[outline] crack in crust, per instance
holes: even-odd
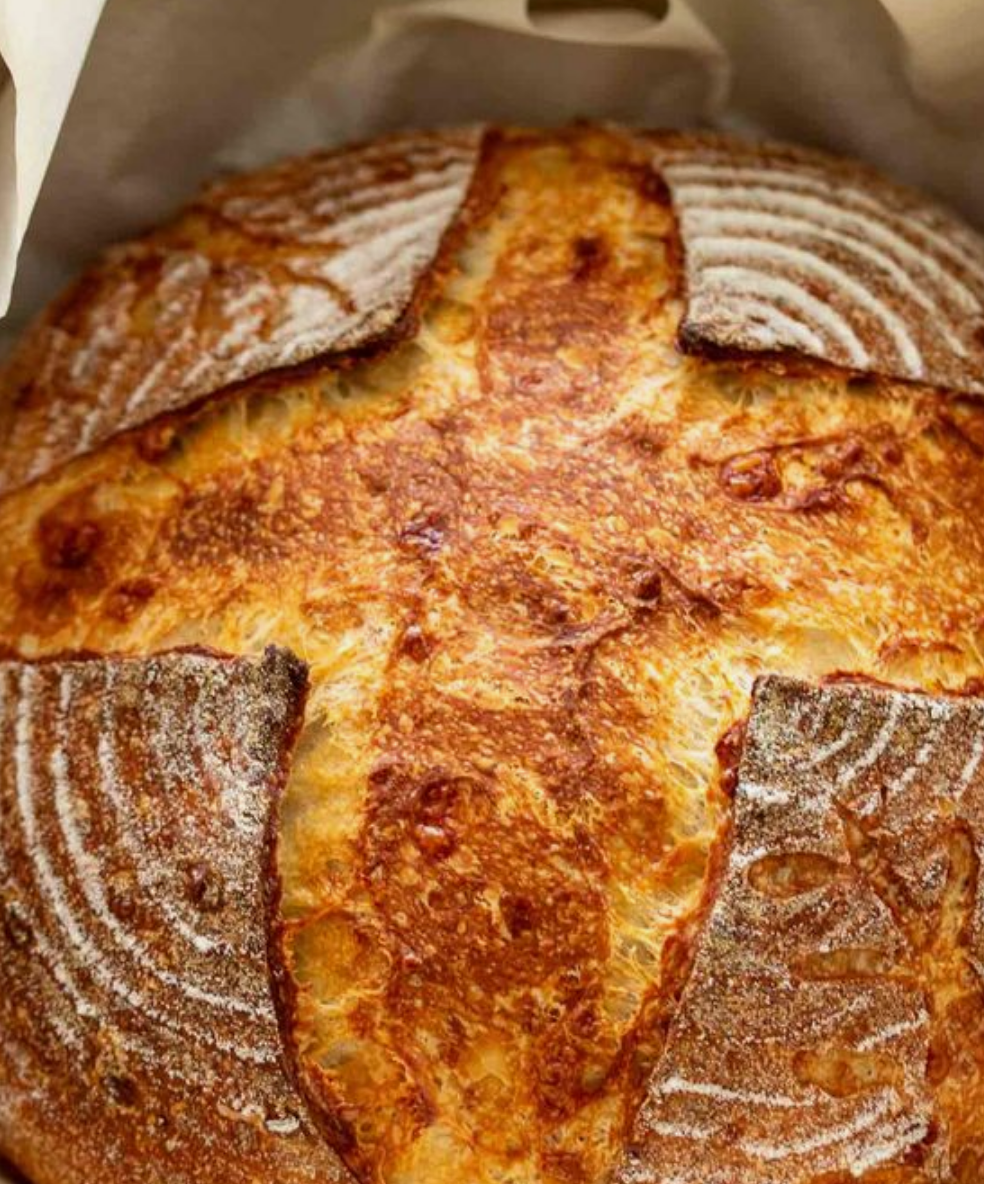
[[[117,435],[186,408],[230,385],[274,369],[296,365],[321,355],[363,348],[397,330],[465,198],[477,158],[482,131],[476,128],[446,132],[401,134],[354,148],[316,154],[211,186],[173,225],[110,251],[31,327],[0,374],[0,494],[30,482]]]
[[[739,774],[728,852],[697,947],[692,974],[632,1134],[632,1147],[614,1178],[621,1184],[801,1184],[863,1178],[893,1184],[979,1179],[984,1131],[984,1002],[980,977],[984,950],[984,898],[978,872],[984,832],[984,702],[959,698],[935,698],[845,682],[819,688],[773,675],[757,682]]]
[[[0,1145],[40,1184],[144,1182],[248,1184],[260,1176],[292,1183],[345,1180],[344,1169],[310,1129],[303,1105],[284,1076],[266,960],[266,853],[288,758],[303,715],[307,671],[290,653],[271,649],[261,659],[230,659],[187,650],[141,659],[77,658],[0,663],[0,1099]]]
[[[668,185],[678,215],[686,265],[687,307],[679,332],[683,349],[697,353],[794,353],[860,371],[973,394],[984,394],[984,243],[943,208],[857,164],[836,157],[775,144],[752,145],[721,136],[660,135],[653,138],[653,160]]]

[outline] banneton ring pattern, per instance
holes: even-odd
[[[971,1109],[981,1057],[952,1050],[978,1000],[977,793],[984,732],[977,701],[766,679],[758,682],[733,807],[732,831],[667,907],[666,942],[654,953],[611,919],[637,885],[620,873],[601,824],[615,789],[639,796],[646,861],[700,862],[694,823],[683,817],[655,855],[648,844],[671,810],[644,793],[653,768],[638,754],[660,717],[632,703],[627,780],[591,728],[622,732],[631,681],[659,680],[647,629],[701,670],[700,631],[738,634],[767,596],[747,542],[788,514],[816,529],[839,580],[847,562],[823,524],[864,491],[918,542],[929,531],[912,491],[943,470],[943,504],[984,451],[962,409],[984,390],[984,243],[943,209],[852,164],[785,146],[607,127],[546,134],[485,128],[402,134],[216,184],[168,227],[111,251],[34,325],[0,373],[0,505],[53,498],[66,474],[81,473],[83,512],[109,515],[137,489],[139,576],[112,586],[105,538],[77,513],[74,488],[34,526],[44,579],[36,585],[18,542],[16,574],[0,598],[21,612],[0,675],[0,1149],[42,1184],[230,1184],[469,1179],[545,1184],[805,1184],[879,1169],[879,1184],[927,1184],[982,1167]],[[277,843],[280,789],[333,733],[322,697],[296,754],[307,676],[283,648],[242,658],[166,649],[236,604],[245,586],[203,583],[195,620],[133,640],[124,631],[158,595],[155,546],[190,570],[230,551],[230,569],[276,584],[276,562],[295,559],[274,524],[285,503],[299,571],[356,506],[359,547],[378,549],[378,581],[402,613],[392,630],[364,578],[371,650],[385,653],[362,811],[368,821],[353,850],[374,870],[360,890],[307,904]],[[527,950],[530,1001],[555,989],[535,950],[541,905],[595,975],[566,965],[545,1039],[561,1052],[528,1087],[542,1123],[527,1140],[522,1106],[495,1102],[514,1150],[466,1126],[478,1087],[445,1124],[445,1093],[466,1038],[452,1004],[393,1078],[395,1033],[357,1008],[345,1041],[320,1039],[334,1002],[316,996],[319,939],[369,965],[401,965],[376,997],[422,979],[427,937],[438,951],[445,897],[470,886],[471,862],[490,869],[484,895],[461,915],[494,917],[495,949]],[[412,351],[444,315],[446,340],[482,339],[438,370],[438,412],[394,401],[378,441],[343,416],[292,461],[321,484],[294,490],[287,467],[264,485],[266,454],[212,493],[229,514],[194,535],[195,477],[168,471],[169,453],[223,407],[308,378],[368,373],[395,357],[425,389]],[[605,399],[644,351],[665,398],[696,373],[729,408],[756,401],[734,378],[806,375],[820,398],[864,399],[858,378],[907,415],[811,434],[807,408],[789,410],[779,439],[733,414],[710,435],[647,419],[640,387]],[[58,656],[45,629],[79,603],[151,656]],[[603,1032],[597,1002],[616,980],[623,947],[654,964],[638,1012]],[[742,712],[771,619],[717,686],[708,729]],[[361,644],[328,575],[311,568],[307,629],[336,628],[354,653]],[[525,816],[500,817],[495,779],[510,762],[529,776],[561,769]],[[978,668],[952,640],[887,635],[877,653],[953,653],[958,674]],[[700,515],[713,496],[735,562],[709,571]],[[404,848],[440,869],[428,891],[405,887]],[[348,675],[319,656],[312,636],[312,680],[325,699]],[[492,225],[510,247],[499,259],[468,247],[470,230]],[[913,446],[925,424],[950,436],[943,463]],[[430,667],[443,612],[453,669]],[[226,649],[249,652],[271,639],[249,624]],[[612,205],[611,225],[588,232],[595,193]],[[473,308],[468,269],[502,297]],[[407,900],[435,922],[431,935],[406,926]],[[463,919],[452,940],[465,959],[479,948]],[[554,187],[566,186],[575,221],[567,238]],[[174,486],[181,506],[174,521],[152,515]],[[655,544],[642,521],[655,504],[667,507]],[[323,859],[325,881],[345,884],[336,850]],[[488,612],[502,625],[503,654],[488,647]],[[962,990],[952,1015],[943,1005],[952,967]],[[498,1063],[476,1085],[515,1084]],[[454,744],[440,744],[441,720],[462,725]],[[955,921],[933,945],[926,918]],[[515,840],[524,878],[499,854]],[[549,563],[523,549],[549,535]],[[786,592],[799,577],[790,561],[777,584]],[[309,658],[303,629],[289,641]]]
[[[777,352],[794,351],[864,373],[869,372],[972,394],[984,394],[984,245],[945,210],[859,166],[820,154],[778,145],[737,145],[729,137],[657,137],[653,158],[670,190],[678,216],[686,267],[686,310],[680,334],[686,348]]]
[[[0,1122],[12,1135],[12,1151],[29,1170],[43,1172],[60,1156],[95,1180],[195,1180],[205,1170],[213,1139],[226,1139],[225,1179],[251,1181],[259,1163],[283,1180],[343,1180],[347,1174],[329,1150],[313,1137],[303,1104],[285,1076],[266,959],[265,941],[268,850],[278,797],[303,709],[305,670],[291,655],[272,650],[260,659],[229,659],[191,651],[127,659],[84,657],[34,663],[0,662],[0,1026],[19,1054],[3,1068]],[[46,1097],[42,1114],[24,1108],[24,1096],[48,1093],[43,1082],[59,1066],[66,1087]]]
[[[7,413],[0,416],[0,493],[34,479],[114,437],[259,374],[334,352],[356,349],[395,331],[465,196],[477,157],[480,130],[396,136],[359,148],[319,154],[209,188],[174,224],[139,241],[114,248],[28,332],[0,377]],[[260,264],[252,248],[259,243],[270,249]]]
[[[109,439],[256,375],[330,353],[358,349],[395,331],[465,200],[488,131],[472,130],[395,136],[359,148],[319,154],[211,188],[171,227],[114,250],[33,326],[0,375],[8,413],[0,419],[0,493],[31,481]],[[652,164],[668,185],[677,211],[686,265],[686,309],[680,336],[685,348],[800,353],[841,366],[968,393],[984,394],[984,245],[948,212],[856,165],[785,146],[749,145],[725,137],[654,135]],[[264,270],[245,258],[244,248],[257,241],[273,246],[273,262]],[[217,249],[205,233],[220,228]]]
[[[793,1184],[839,1171],[858,1176],[900,1160],[922,1168],[921,1180],[950,1180],[952,1125],[936,1110],[932,1064],[942,1047],[966,1041],[961,1004],[980,993],[984,907],[977,874],[984,833],[984,704],[975,699],[943,699],[847,683],[816,687],[772,675],[756,685],[735,795],[733,835],[697,947],[694,966],[633,1133],[634,1150],[615,1178],[624,1184],[655,1184],[669,1179],[704,1184]],[[974,1092],[984,1054],[968,1048],[947,1089]],[[818,1069],[825,1055],[865,1082],[866,1089],[844,1095]],[[954,959],[966,973],[947,983],[945,968]],[[750,1041],[759,1052],[753,1059],[744,1054]]]

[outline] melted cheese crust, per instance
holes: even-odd
[[[330,1135],[364,1179],[395,1184],[575,1184],[598,1179],[615,1162],[680,988],[714,838],[725,814],[715,745],[746,708],[752,679],[769,670],[808,678],[843,669],[937,689],[980,675],[984,585],[984,413],[930,390],[825,371],[683,358],[674,345],[681,314],[679,247],[669,202],[636,148],[614,133],[582,130],[558,135],[507,134],[482,164],[483,212],[473,214],[455,261],[411,339],[382,359],[263,381],[178,427],[163,453],[122,438],[1,502],[0,641],[31,655],[71,648],[137,652],[196,642],[238,653],[288,645],[311,665],[312,693],[281,827],[285,955],[298,987],[293,1016],[305,1088],[329,1113]]]

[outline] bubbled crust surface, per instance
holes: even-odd
[[[488,135],[473,183],[413,332],[376,358],[327,360],[294,374],[268,375],[170,427],[170,444],[124,434],[0,502],[7,563],[0,575],[0,638],[31,653],[73,646],[140,652],[192,641],[250,653],[275,640],[310,662],[312,690],[279,835],[284,919],[275,940],[286,1034],[298,1075],[329,1137],[366,1181],[587,1184],[614,1168],[686,977],[713,838],[725,812],[715,748],[765,670],[811,677],[844,668],[938,689],[979,674],[984,592],[984,416],[976,403],[873,373],[865,379],[794,355],[728,360],[681,356],[676,335],[685,311],[679,228],[649,140],[610,129]]]
[[[284,1073],[266,957],[267,848],[290,751],[301,723],[305,684],[304,667],[289,654],[271,649],[263,658],[222,659],[205,653],[179,652],[147,658],[91,658],[0,662],[0,1142],[37,1184],[145,1182],[163,1184],[341,1181],[348,1178],[339,1161],[313,1132],[303,1103]]]
[[[0,492],[27,483],[118,433],[178,410],[243,379],[328,352],[365,347],[397,329],[468,188],[481,133],[468,129],[454,132],[398,135],[355,148],[317,154],[212,186],[170,226],[112,250],[38,320],[0,372],[0,480]]]
[[[975,1181],[984,1169],[984,1002],[981,995],[984,946],[984,889],[979,875],[984,828],[984,703],[979,699],[941,699],[862,685],[836,684],[821,688],[769,676],[757,683],[735,795],[733,833],[690,977],[633,1133],[632,1149],[614,1179],[622,1184],[801,1184],[802,1180],[877,1179],[882,1184]]]

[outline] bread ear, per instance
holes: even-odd
[[[0,374],[0,405],[11,409],[0,420],[0,494],[17,488],[118,435],[194,405],[235,383],[326,355],[376,346],[399,333],[468,190],[481,142],[481,128],[397,135],[365,145],[311,155],[211,187],[169,227],[114,249],[75,283],[29,330]]]
[[[0,495],[20,487],[125,432],[188,409],[248,379],[329,356],[385,346],[411,325],[418,298],[469,193],[485,133],[478,127],[431,133],[409,133],[293,161],[213,186],[168,227],[110,251],[37,320],[0,373]],[[679,334],[683,349],[698,354],[805,356],[858,371],[974,394],[984,393],[984,253],[979,240],[946,211],[852,163],[780,145],[753,146],[725,137],[656,133],[649,138],[653,163],[673,194],[686,262],[687,309]]]
[[[824,154],[773,144],[755,145],[721,136],[654,135],[653,161],[669,188],[677,215],[685,262],[686,308],[679,339],[686,352],[732,356],[744,353],[805,356],[863,373],[915,382],[966,394],[984,394],[984,248],[980,239],[943,208],[857,164]]]
[[[978,854],[984,834],[984,701],[959,697],[939,698],[844,681],[820,687],[770,676],[757,682],[739,774],[726,856],[696,948],[694,966],[631,1136],[630,1151],[614,1177],[620,1184],[695,1183],[726,1179],[734,1184],[852,1178],[873,1170],[908,1163],[919,1180],[951,1178],[946,1166],[973,1154],[981,1126],[975,1097],[984,1051],[967,1023],[981,1011],[982,909]]]
[[[35,1184],[143,1184],[246,1184],[257,1179],[341,1181],[346,1173],[309,1126],[305,1110],[285,1075],[267,968],[268,855],[293,745],[302,720],[308,673],[288,651],[271,649],[260,658],[226,658],[207,652],[177,651],[147,658],[75,658],[0,664],[0,1149],[28,1172]]]

